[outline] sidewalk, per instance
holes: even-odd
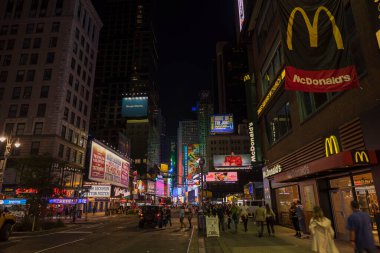
[[[285,253],[300,253],[311,252],[311,238],[305,238],[299,239],[294,236],[294,231],[288,228],[281,226],[275,226],[275,230],[276,234],[275,237],[268,237],[265,226],[264,237],[258,237],[257,228],[251,220],[248,225],[248,232],[244,232],[243,225],[239,224],[237,234],[231,230],[226,230],[226,232],[221,232],[220,237],[213,237],[203,238],[200,232],[199,237],[199,243],[198,241],[199,248],[198,252],[200,253],[204,252],[211,253],[249,253],[253,252],[258,253],[274,253],[278,252]],[[353,253],[353,249],[348,242],[337,240],[335,241],[340,253]],[[380,252],[378,249],[377,253]]]

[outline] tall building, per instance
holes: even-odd
[[[245,49],[235,46],[228,42],[223,41],[216,44],[216,61],[215,65],[216,69],[217,92],[214,96],[215,108],[215,112],[220,114],[231,113],[234,115],[235,126],[247,119],[247,114],[245,92],[245,86],[243,78],[248,68],[246,53]]]
[[[380,136],[378,132],[380,125],[380,86],[378,86],[380,58],[370,9],[376,9],[368,1],[342,1],[345,20],[349,25],[347,30],[341,29],[344,41],[352,51],[352,57],[355,63],[361,87],[345,91],[330,93],[309,93],[284,90],[284,55],[279,28],[280,24],[277,1],[257,1],[248,18],[245,33],[250,41],[251,75],[256,85],[259,104],[256,109],[260,131],[263,156],[267,165],[263,168],[266,201],[271,202],[278,215],[280,224],[290,226],[291,222],[287,214],[290,206],[294,199],[300,199],[304,207],[306,228],[311,217],[313,206],[320,206],[327,217],[331,219],[338,239],[348,240],[349,236],[344,217],[348,217],[352,212],[349,206],[354,199],[360,203],[361,209],[373,217],[377,215],[373,207],[378,206],[380,194],[380,167],[379,162]],[[379,242],[378,230],[373,230],[375,241]],[[373,227],[380,226],[378,220],[372,219]]]
[[[0,28],[0,56],[1,60],[0,81],[0,132],[19,140],[21,145],[18,149],[14,149],[5,171],[5,186],[17,183],[13,160],[32,155],[49,154],[58,161],[64,161],[69,164],[64,168],[55,167],[57,174],[67,175],[65,185],[69,187],[76,187],[81,184],[84,164],[84,159],[89,126],[98,43],[98,37],[102,23],[90,0],[46,1],[15,1],[0,1]]]
[[[186,181],[187,172],[186,163],[187,156],[186,147],[190,144],[199,144],[198,121],[192,120],[187,120],[185,121],[180,121],[179,126],[177,130],[177,161],[178,169],[177,178],[177,182],[179,186],[183,186]]]
[[[95,84],[95,93],[93,105],[91,124],[91,132],[97,139],[104,140],[113,146],[117,147],[119,132],[124,133],[131,141],[131,158],[143,167],[147,168],[148,136],[151,129],[152,116],[158,105],[158,94],[156,86],[157,72],[157,63],[158,59],[155,33],[154,31],[156,4],[156,0],[110,0],[99,4],[100,14],[104,22],[104,28],[100,36],[99,54]],[[127,123],[126,118],[122,116],[122,98],[127,97],[140,97],[149,96],[149,108],[148,115],[143,119],[129,118]]]

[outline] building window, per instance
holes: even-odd
[[[71,148],[67,147],[66,152],[66,161],[70,161],[71,153]]]
[[[29,49],[31,45],[31,38],[24,38],[22,46],[22,49]]]
[[[80,128],[81,118],[78,116],[77,115],[76,122],[76,127],[79,128]]]
[[[4,91],[5,89],[4,88],[0,88],[0,100],[2,100],[4,96]]]
[[[36,15],[37,9],[39,4],[39,0],[32,0],[29,12],[29,17],[35,17]]]
[[[26,29],[26,34],[32,34],[34,31],[34,24],[30,23],[31,24],[27,24]]]
[[[73,126],[75,122],[75,113],[73,112],[71,112],[70,122]]]
[[[50,64],[54,63],[55,53],[53,52],[49,52],[48,54],[47,52],[46,63],[46,64]]]
[[[36,122],[34,125],[34,129],[33,134],[36,135],[41,135],[43,130],[43,122]]]
[[[284,104],[279,108],[275,106],[268,113],[266,117],[266,122],[268,138],[269,143],[272,144],[276,142],[283,136],[288,133],[291,129],[290,104],[291,103],[287,102]]]
[[[52,25],[52,30],[50,31],[55,32],[59,32],[60,28],[60,22],[53,22]]]
[[[36,33],[43,33],[44,29],[44,23],[38,23],[36,29]]]
[[[10,39],[7,41],[7,45],[6,49],[9,50],[13,50],[14,48],[15,43],[15,39]]]
[[[83,52],[81,49],[79,52],[79,60],[81,60],[82,62],[83,56]]]
[[[66,102],[70,103],[71,101],[71,91],[69,90],[67,90],[66,98]]]
[[[63,157],[64,149],[64,145],[60,144],[59,147],[58,153],[58,157],[62,158]]]
[[[70,86],[72,86],[73,82],[73,76],[71,73],[69,76],[69,81],[68,81]]]
[[[21,87],[14,87],[13,90],[12,95],[12,99],[19,99],[21,95]]]
[[[63,118],[63,120],[67,121],[69,116],[69,110],[66,106],[64,109]]]
[[[21,104],[20,109],[19,116],[22,117],[26,117],[28,116],[29,104]]]
[[[82,120],[82,130],[86,130],[87,124],[86,120]]]
[[[76,108],[77,102],[77,98],[74,94],[73,98],[73,102],[72,103],[74,108]]]
[[[57,39],[58,41],[57,37],[50,37],[49,39],[49,43],[48,47],[50,48],[54,48],[57,47]]]
[[[28,61],[28,54],[21,54],[19,62],[19,65],[26,65]]]
[[[38,62],[38,54],[36,53],[32,53],[34,54],[31,54],[30,60],[30,64],[33,65],[37,64]]]
[[[35,70],[28,70],[27,73],[26,77],[26,81],[34,81],[35,74]]]
[[[71,69],[74,70],[75,69],[76,61],[73,57],[71,60]]]
[[[0,82],[6,82],[7,80],[8,75],[8,71],[1,71],[0,74]]]
[[[30,86],[26,87],[24,89],[23,97],[24,99],[28,99],[31,98],[32,92],[32,87]]]
[[[25,123],[18,123],[16,127],[16,135],[19,136],[24,134],[25,127]]]
[[[75,88],[74,86],[75,91],[78,91],[79,89],[79,81],[77,78],[75,82]]]
[[[6,123],[5,126],[5,134],[10,135],[13,133],[14,127],[15,124],[13,123]]]
[[[61,131],[61,137],[65,139],[66,139],[66,128],[67,130],[66,126],[62,126]]]
[[[11,27],[10,34],[14,35],[18,33],[18,27],[20,26],[16,25],[12,25]]]
[[[48,98],[49,92],[49,86],[43,86],[41,87],[40,98]]]
[[[48,4],[48,0],[42,0],[40,8],[40,12],[39,15],[40,17],[44,17],[46,16],[46,12]]]
[[[278,47],[269,63],[266,68],[262,70],[261,74],[262,78],[262,95],[265,95],[273,83],[281,72],[284,63],[282,54],[281,47]]]
[[[71,129],[69,129],[67,138],[71,143],[73,136],[73,130]]]
[[[87,105],[85,105],[84,108],[84,115],[87,116]]]
[[[12,59],[12,55],[5,55],[3,61],[3,66],[10,66]]]
[[[76,54],[77,54],[78,48],[78,44],[75,42],[74,41],[73,48],[73,53]]]
[[[48,81],[46,80],[51,80],[52,78],[52,69],[45,69],[44,72],[43,76],[43,80]]]
[[[34,49],[39,48],[41,47],[41,43],[42,39],[40,38],[34,38],[33,43],[33,48],[36,48]]]
[[[73,143],[77,145],[78,143],[79,138],[79,134],[78,133],[74,133],[73,139]]]
[[[37,117],[44,117],[46,113],[46,104],[38,104],[37,113]]]
[[[32,142],[31,145],[31,149],[30,154],[33,155],[38,155],[40,146],[40,142]]]
[[[63,0],[57,0],[56,2],[55,11],[55,15],[57,16],[61,16],[63,7]]]
[[[25,72],[24,70],[19,70],[18,72],[17,70],[16,77],[16,82],[22,82],[24,78]]]
[[[3,50],[5,47],[5,40],[0,40],[0,50]]]
[[[297,95],[298,105],[300,109],[300,113],[301,121],[303,121],[313,114],[326,104],[332,100],[338,93],[315,93],[297,92]]]

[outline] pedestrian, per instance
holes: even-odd
[[[169,206],[166,208],[166,219],[170,226],[172,226],[171,217],[171,210]]]
[[[231,223],[232,219],[231,214],[231,207],[229,204],[226,208],[225,212],[227,216],[227,229],[231,229]]]
[[[372,231],[372,227],[370,217],[367,213],[360,210],[358,202],[352,200],[351,206],[353,213],[348,217],[347,222],[347,228],[350,232],[350,240],[353,247],[355,253],[371,253],[375,252],[375,246]]]
[[[262,201],[261,203],[260,201],[259,206],[255,211],[255,220],[259,228],[259,231],[258,236],[261,237],[263,236],[264,228],[264,223],[266,219],[266,210],[263,206]]]
[[[268,235],[271,236],[272,233],[273,237],[275,233],[274,226],[275,218],[275,214],[272,209],[269,205],[270,204],[266,204],[266,219]]]
[[[185,214],[185,210],[184,206],[181,206],[179,212],[179,216],[181,227],[181,229],[186,227],[184,223]]]
[[[95,215],[96,211],[96,207],[94,205],[92,212],[93,210],[93,217]]]
[[[217,214],[219,221],[219,230],[223,231],[223,232],[225,231],[224,224],[224,209],[222,205],[219,205],[218,209],[217,210]]]
[[[331,221],[325,217],[321,208],[317,206],[313,210],[313,217],[311,218],[309,227],[312,237],[312,251],[319,253],[339,253],[339,252],[334,242],[334,231],[331,225]]]
[[[296,212],[296,202],[292,202],[291,206],[289,210],[289,216],[291,220],[296,233],[295,236],[300,238],[301,237],[301,233],[298,218]]]
[[[297,200],[296,209],[296,214],[297,216],[300,229],[304,235],[307,233],[306,228],[305,216],[304,214],[303,207],[300,200]]]
[[[192,228],[192,223],[191,223],[193,216],[193,211],[194,213],[193,209],[194,210],[190,204],[188,207],[187,217],[189,224],[189,228]]]
[[[237,230],[239,219],[239,210],[235,203],[233,203],[230,209],[232,222],[234,223],[235,231],[236,233],[237,231]]]
[[[240,216],[243,222],[244,227],[244,231],[247,232],[248,228],[247,230],[248,218],[248,212],[249,210],[247,205],[246,207],[246,203],[243,203],[243,206],[240,207]]]

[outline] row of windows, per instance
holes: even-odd
[[[28,61],[30,65],[35,65],[38,63],[38,59],[39,55],[37,54],[21,54],[19,60],[19,64],[17,64],[21,66],[29,64],[28,63]],[[12,61],[12,55],[0,55],[0,62],[2,66],[10,66]],[[49,52],[46,54],[45,63],[46,64],[53,64],[55,60],[55,52]]]
[[[68,82],[71,88],[72,86],[75,90],[77,92],[83,97],[84,97],[84,93],[87,101],[89,100],[89,90],[85,89],[85,87],[84,86],[79,84],[79,80],[77,79],[76,79],[74,84],[73,82],[74,76],[71,74],[70,73]],[[89,76],[87,80],[87,84],[90,86],[91,84],[91,77]],[[71,96],[71,90],[70,92],[70,98]],[[79,88],[80,86],[80,90],[79,92]],[[88,84],[89,82],[90,84]],[[67,96],[69,96],[68,94]]]
[[[17,82],[30,81],[34,81],[35,79],[35,70],[19,70],[16,72],[16,76],[15,81]],[[44,81],[48,81],[52,79],[52,69],[45,69],[42,76],[42,80]],[[0,83],[3,82],[7,82],[8,76],[8,71],[1,71],[0,74]]]
[[[82,113],[82,111],[85,116],[87,116],[88,111],[87,106],[83,101],[79,99],[74,95],[72,101],[72,106],[77,109],[78,109],[78,111]],[[66,100],[69,104],[71,100],[67,95]],[[66,120],[68,119],[65,116]],[[66,110],[65,111],[66,113]],[[68,112],[67,113],[68,115]]]
[[[23,136],[26,128],[26,123],[16,123],[18,124],[12,123],[6,123],[5,128],[5,132],[6,134],[10,134],[15,133],[16,136]],[[33,131],[33,135],[40,135],[43,133],[43,129],[44,123],[42,122],[35,122],[34,124]],[[16,130],[15,128],[16,125]]]
[[[284,63],[284,57],[282,49],[279,45],[278,47],[274,53],[273,57],[267,65],[267,67],[261,71],[262,80],[261,85],[262,83],[262,96],[264,96],[267,92],[273,83],[276,79],[283,67]]]
[[[22,49],[31,49],[29,48],[37,49],[41,48],[42,42],[42,38],[38,37],[36,38],[24,38],[22,43],[21,46]],[[10,39],[8,40],[0,40],[0,50],[12,50],[15,48],[16,40],[14,39]],[[57,37],[50,37],[47,46],[49,48],[55,48],[57,47],[58,39]]]
[[[29,86],[23,88],[23,93],[22,91],[22,87],[14,87],[13,89],[11,98],[14,99],[21,99],[19,98],[26,99],[30,99],[32,95],[32,93],[33,87]],[[48,98],[49,94],[49,91],[50,87],[45,85],[43,86],[41,86],[39,98]],[[2,100],[4,96],[4,94],[5,88],[0,88],[0,100]]]
[[[9,107],[8,114],[8,118],[24,117],[28,117],[30,105],[28,104],[11,104]],[[37,111],[35,115],[37,117],[45,117],[46,111],[46,104],[44,103],[42,104],[38,104],[37,107]]]
[[[23,9],[28,10],[28,18],[29,17],[46,17],[49,4],[50,3],[54,1],[44,0],[16,0],[18,1],[12,0],[8,0],[6,6],[6,8],[4,14],[4,19],[12,18],[12,17],[17,19],[21,18],[22,13]],[[55,16],[60,16],[62,15],[63,7],[63,0],[56,0],[55,2],[55,6],[53,14]],[[24,3],[29,4],[29,10],[26,6],[24,9]]]
[[[76,115],[72,110],[71,114],[69,110],[67,107],[65,107],[63,116],[63,120],[67,121],[68,122],[74,126],[78,128],[80,128],[84,131],[85,131],[87,124],[86,120],[82,119],[79,115]]]
[[[92,42],[96,41],[95,40],[96,33],[96,29],[95,25],[92,20],[90,16],[87,12],[83,7],[81,1],[78,1],[78,4],[76,14],[77,19],[78,19],[82,26],[83,30],[85,30],[86,31],[88,36],[91,37]]]
[[[83,161],[83,153],[69,147],[66,147],[66,153],[65,151],[64,153],[65,147],[63,144],[60,144],[58,151],[58,157],[65,159],[66,161],[76,163],[82,165]]]

